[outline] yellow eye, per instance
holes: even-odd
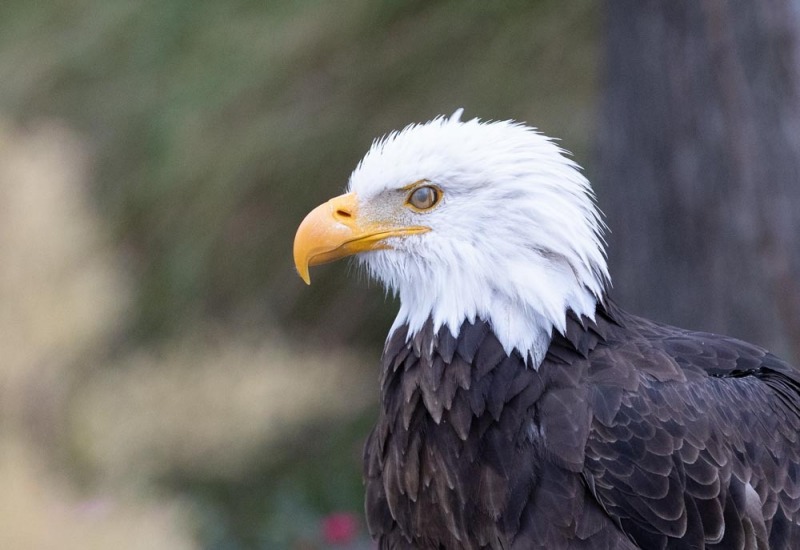
[[[413,190],[409,195],[407,199],[407,204],[410,205],[413,209],[421,211],[430,209],[436,205],[441,199],[442,193],[437,187],[431,186],[422,186]]]

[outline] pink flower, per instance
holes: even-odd
[[[327,515],[322,521],[322,532],[323,538],[326,544],[341,545],[347,544],[353,541],[357,535],[359,526],[359,521],[355,514],[346,512],[338,512]]]

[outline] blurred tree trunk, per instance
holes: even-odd
[[[800,72],[798,7],[789,0],[704,0],[609,0],[606,4],[606,78],[599,129],[597,187],[610,227],[610,262],[615,285],[612,295],[628,309],[672,324],[738,336],[800,360]]]

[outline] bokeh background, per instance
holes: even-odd
[[[397,304],[343,263],[316,268],[309,288],[295,275],[290,253],[294,229],[308,210],[344,188],[350,170],[377,135],[465,107],[467,117],[523,120],[560,139],[592,178],[608,221],[614,297],[634,311],[693,328],[729,333],[770,347],[788,358],[800,358],[800,80],[797,9],[790,0],[692,2],[548,0],[502,2],[185,0],[4,0],[0,5],[0,475],[0,548],[272,549],[371,548],[362,519],[361,445],[376,412],[378,356]]]

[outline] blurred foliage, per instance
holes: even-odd
[[[294,230],[307,211],[343,189],[350,171],[377,135],[465,106],[467,117],[524,119],[557,137],[586,165],[597,71],[595,40],[600,9],[595,1],[478,2],[366,1],[53,0],[44,3],[4,0],[0,5],[0,188],[6,212],[0,218],[0,253],[9,270],[0,271],[0,287],[8,313],[0,318],[6,360],[3,383],[6,423],[0,444],[46,456],[40,469],[25,455],[6,470],[24,482],[6,497],[22,503],[21,494],[37,494],[20,513],[34,519],[9,535],[22,538],[52,524],[54,537],[73,529],[61,547],[118,547],[117,539],[136,547],[131,531],[162,541],[144,546],[226,548],[322,548],[318,522],[329,513],[361,511],[360,447],[375,414],[367,412],[378,391],[375,368],[340,347],[345,344],[380,346],[396,307],[374,284],[368,288],[341,265],[314,269],[310,289],[295,274],[290,253]],[[90,528],[100,542],[85,542]]]
[[[333,511],[349,511],[360,514],[363,508],[363,489],[360,470],[363,438],[374,422],[376,411],[370,410],[352,421],[336,426],[308,426],[309,433],[292,436],[282,450],[280,458],[267,466],[249,472],[248,477],[234,481],[209,478],[203,479],[174,476],[170,482],[175,489],[192,496],[200,512],[199,535],[207,548],[228,548],[233,544],[246,548],[295,548],[301,540],[313,548],[319,547],[319,519]],[[362,526],[362,538],[366,538],[366,528]]]
[[[381,342],[393,311],[376,288],[367,292],[340,267],[316,269],[310,290],[294,274],[290,248],[294,230],[308,209],[343,189],[349,173],[376,135],[465,106],[467,116],[525,119],[558,137],[584,161],[596,68],[594,44],[598,13],[596,2],[452,2],[344,0],[340,2],[231,0],[227,2],[184,0],[56,0],[45,3],[5,0],[0,7],[0,108],[22,122],[44,116],[63,118],[88,137],[98,160],[93,180],[97,197],[117,239],[124,245],[137,285],[133,335],[162,337],[185,322],[209,316],[259,323],[266,321],[309,331],[326,341]]]

